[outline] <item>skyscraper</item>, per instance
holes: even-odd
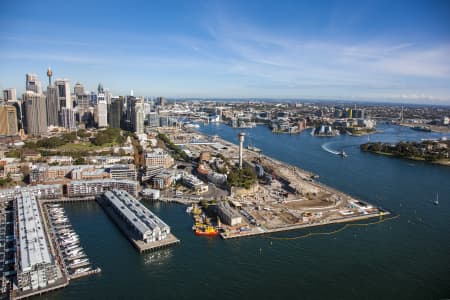
[[[22,101],[20,100],[14,100],[16,101],[11,100],[6,104],[14,106],[16,110],[16,116],[18,123],[18,129],[24,129],[23,120],[23,110]]]
[[[90,100],[91,96],[88,92],[84,92],[81,94],[77,94],[76,98],[77,100],[77,104],[79,111],[89,109],[91,101]]]
[[[70,131],[72,131],[76,129],[76,126],[74,113],[72,109],[70,108],[62,107],[60,112],[60,116],[61,126],[62,126]]]
[[[111,103],[111,107],[109,117],[110,115],[110,122],[109,120],[110,127],[115,128],[121,128],[121,124],[122,110],[123,104],[121,99],[119,98],[113,98]]]
[[[5,102],[9,101],[13,101],[17,100],[16,91],[16,89],[14,88],[10,88],[3,90],[3,97]]]
[[[140,134],[144,133],[144,114],[143,99],[135,99],[137,100],[133,102],[133,117],[132,121],[133,125],[133,130],[136,134]]]
[[[135,103],[137,99],[133,96],[126,96],[124,104],[125,111],[123,123],[123,129],[130,131],[134,131],[134,125],[133,121],[134,117],[134,111],[133,113],[134,103]]]
[[[59,109],[66,108],[72,109],[73,106],[72,103],[70,88],[70,84],[68,79],[59,79],[61,80],[56,80],[55,84],[58,92],[58,97]]]
[[[4,135],[9,136],[13,136],[18,135],[19,131],[18,130],[18,125],[16,109],[14,106],[10,105],[0,105],[0,136]]]
[[[156,100],[156,105],[161,106],[159,107],[164,107],[166,102],[166,99],[163,97],[158,97]]]
[[[59,113],[57,89],[54,85],[49,85],[47,88],[46,98],[47,118],[47,125],[50,126],[59,126]]]
[[[41,93],[36,93],[32,91],[27,91],[22,95],[25,117],[25,129],[28,134],[32,134],[37,135],[43,134],[47,132],[47,121],[46,104],[46,100],[45,96]]]
[[[107,87],[106,89],[105,87],[104,91],[105,99],[107,104],[110,105],[111,103],[112,98],[112,94]]]
[[[74,87],[74,94],[78,96],[79,95],[80,95],[84,94],[85,90],[84,92],[84,86],[79,82],[77,82]]]
[[[59,107],[58,96],[56,86],[52,85],[51,80],[53,73],[50,67],[49,69],[48,67],[47,74],[49,81],[49,83],[47,87],[46,102],[47,116],[47,126],[58,126],[59,124],[58,119],[59,111]]]
[[[38,94],[41,94],[42,92],[42,86],[40,80],[39,80],[37,75],[32,73],[28,73],[27,75],[26,73],[26,91],[32,91]]]
[[[107,117],[107,105],[104,94],[100,93],[98,95],[98,102],[96,106],[96,117],[97,125],[99,128],[108,126]]]
[[[95,92],[91,92],[90,97],[90,102],[92,105],[96,105],[97,103],[97,94]]]

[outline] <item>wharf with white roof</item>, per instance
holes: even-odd
[[[97,197],[98,202],[119,228],[136,248],[141,252],[145,252],[155,250],[179,243],[180,242],[170,231],[170,227],[146,207],[132,196],[124,190],[114,190],[105,192],[103,195]]]

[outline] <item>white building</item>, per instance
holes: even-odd
[[[16,223],[17,227],[16,231],[18,235],[16,242],[18,261],[17,283],[19,290],[24,291],[40,289],[44,288],[53,283],[58,279],[58,274],[56,265],[49,248],[44,230],[44,227],[35,195],[27,190],[22,190],[16,194],[17,208],[17,218]]]
[[[60,121],[61,126],[72,131],[76,129],[76,126],[74,112],[72,108],[61,107],[60,115],[61,123]]]
[[[121,190],[112,190],[103,194],[102,198],[108,202],[117,215],[131,227],[138,235],[141,240],[147,243],[164,240],[170,235],[170,227],[146,207],[125,191]]]
[[[144,133],[144,116],[145,118],[144,111],[143,100],[138,98],[134,104],[133,117],[133,124],[134,130],[136,134],[140,134]]]
[[[234,209],[225,201],[220,201],[217,206],[219,216],[221,220],[221,221],[228,225],[233,226],[240,224],[242,222],[242,218],[240,214]]]
[[[58,101],[58,105],[59,109],[65,108],[72,109],[73,107],[72,99],[71,94],[70,87],[70,83],[68,79],[60,79],[55,81],[55,84],[57,89]]]
[[[105,99],[105,95],[103,94],[98,94],[98,102],[96,106],[95,114],[95,118],[97,123],[98,128],[106,127],[108,126],[107,111],[107,103]]]

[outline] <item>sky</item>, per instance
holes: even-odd
[[[45,73],[49,65],[53,70],[54,78],[69,78],[72,86],[79,81],[89,90],[95,90],[99,82],[115,95],[125,95],[134,90],[134,95],[197,98],[265,98],[288,99],[326,99],[360,101],[383,101],[413,103],[450,104],[450,1],[400,1],[321,1],[249,1],[139,1],[129,0],[116,4],[112,1],[13,1],[1,0],[0,5],[0,89],[15,87],[19,96],[25,88],[25,73],[37,73],[46,88],[48,80]]]

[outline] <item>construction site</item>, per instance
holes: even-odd
[[[220,236],[226,239],[282,231],[320,225],[353,221],[388,215],[389,213],[364,201],[338,191],[317,181],[318,176],[312,173],[264,155],[258,148],[243,147],[245,133],[239,133],[238,138],[240,144],[236,145],[216,136],[210,137],[197,132],[187,131],[177,128],[165,132],[173,142],[183,149],[190,157],[193,162],[199,156],[197,168],[203,173],[207,172],[212,173],[220,169],[228,176],[238,168],[253,170],[257,179],[251,186],[241,187],[231,186],[225,182],[216,185],[229,193],[224,199],[204,199],[218,202],[218,214],[221,220],[220,229]],[[219,208],[222,202],[228,203],[226,208]],[[206,181],[212,176],[198,176]]]

